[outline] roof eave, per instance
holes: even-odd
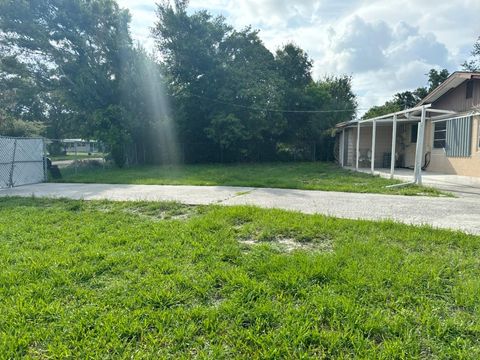
[[[442,96],[452,89],[457,87],[465,81],[475,78],[480,78],[480,73],[476,72],[466,72],[456,71],[449,76],[446,80],[433,90],[423,99],[415,106],[417,107],[426,104],[432,103],[437,100]]]

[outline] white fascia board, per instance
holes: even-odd
[[[421,108],[429,109],[431,106],[431,104],[427,104],[429,105],[424,105],[401,111],[392,113],[377,117],[363,120],[359,120],[360,123],[370,122],[378,120],[383,120],[385,119],[393,121],[393,116],[405,115],[420,111],[423,109]]]

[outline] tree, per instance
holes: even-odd
[[[436,88],[449,77],[449,72],[446,68],[439,71],[435,69],[431,69],[427,75],[428,77],[428,87],[420,87],[413,91],[406,91],[395,94],[392,100],[389,100],[382,105],[372,107],[364,114],[362,118],[367,119],[380,116],[414,107],[432,91]]]
[[[175,100],[174,110],[182,140],[187,143],[200,142],[209,143],[204,130],[209,124],[211,99],[219,99],[219,90],[225,80],[223,76],[224,72],[218,54],[220,50],[220,45],[227,33],[233,30],[220,18],[214,18],[206,12],[198,12],[190,16],[186,13],[187,1],[176,1],[174,6],[167,2],[159,3],[157,11],[158,19],[153,32],[159,49],[163,58],[163,64],[169,78],[169,90]]]
[[[311,74],[313,64],[306,53],[300,48],[293,44],[287,44],[282,48],[278,49],[275,56],[276,68],[282,80],[282,108],[288,110],[284,115],[286,122],[286,127],[282,137],[282,141],[293,144],[299,141],[305,141],[305,139],[299,139],[300,133],[305,133],[304,129],[309,120],[309,114],[295,112],[299,110],[306,110],[309,105],[310,100],[307,94],[307,88],[313,84],[313,80]],[[319,100],[318,107],[325,100]],[[313,88],[310,88],[311,92],[309,96],[313,95]]]
[[[40,122],[28,121],[13,118],[7,114],[2,110],[0,110],[0,136],[26,137],[38,137],[43,135],[45,129],[44,125]]]
[[[41,121],[46,119],[44,114],[46,110],[44,98],[42,95],[41,84],[37,81],[38,75],[31,73],[26,65],[18,62],[14,56],[5,55],[4,49],[0,46],[0,83],[0,107],[14,118],[30,121]]]
[[[195,156],[212,152],[217,149],[223,153],[227,150],[225,160],[244,160],[256,156],[259,152],[257,145],[261,143],[266,144],[282,130],[282,115],[268,110],[280,108],[281,94],[279,90],[280,79],[276,70],[274,58],[258,37],[258,32],[248,28],[238,31],[227,25],[223,17],[214,17],[204,10],[189,15],[186,10],[187,1],[177,1],[172,5],[167,2],[158,4],[158,19],[154,31],[158,48],[162,54],[163,63],[169,79],[170,91],[174,98],[175,110],[174,114],[182,141],[188,144],[201,144],[202,151],[194,151]]]
[[[351,79],[347,77],[328,78],[315,82],[312,77],[312,62],[304,51],[294,44],[286,44],[274,54],[265,47],[257,31],[249,27],[237,31],[221,17],[216,17],[205,11],[187,12],[188,0],[164,1],[157,5],[158,20],[153,31],[161,55],[157,58],[132,43],[128,27],[130,19],[128,12],[119,8],[115,0],[0,0],[0,107],[8,116],[8,122],[18,130],[40,122],[46,127],[45,134],[51,138],[74,137],[96,138],[107,144],[117,165],[123,166],[132,160],[145,162],[171,161],[175,152],[172,145],[179,141],[191,145],[186,161],[214,161],[220,152],[222,161],[277,159],[278,144],[284,143],[297,148],[306,142],[327,142],[325,135],[335,122],[344,120],[355,113],[356,101],[351,89]]]
[[[376,106],[372,106],[362,117],[362,119],[369,119],[396,112],[400,111],[402,110],[401,105],[391,100],[386,102],[382,105]]]
[[[205,129],[206,135],[220,145],[221,156],[220,157],[220,161],[224,162],[224,152],[241,141],[247,139],[249,134],[248,134],[247,130],[241,120],[235,116],[235,114],[218,113],[212,120],[209,127]]]
[[[419,102],[425,97],[428,92],[426,88],[422,87],[413,91],[405,91],[400,93],[396,93],[393,97],[393,99],[386,102],[382,105],[378,106],[374,106],[365,113],[363,117],[365,119],[376,117],[396,112],[414,107]]]
[[[194,151],[192,161],[198,161],[203,154],[219,153],[222,161],[272,159],[278,159],[277,148],[298,149],[308,144],[324,142],[325,135],[335,122],[347,119],[355,113],[356,100],[351,88],[351,79],[347,77],[327,78],[314,83],[312,76],[312,61],[300,47],[290,43],[280,48],[273,54],[264,46],[256,31],[248,27],[238,31],[225,22],[225,18],[213,16],[205,11],[187,12],[188,1],[177,0],[173,4],[165,2],[159,4],[157,9],[158,19],[154,31],[158,49],[161,53],[170,91],[175,103],[173,116],[178,127],[182,141],[195,148],[194,143],[200,143],[199,151]],[[208,160],[212,161],[213,157],[209,155]]]
[[[99,109],[94,114],[93,119],[96,137],[103,140],[109,146],[112,157],[119,168],[123,167],[127,160],[127,155],[126,150],[128,145],[130,145],[131,135],[128,124],[130,120],[127,112],[124,107],[116,105],[111,105],[104,109]]]
[[[465,71],[478,72],[480,71],[480,36],[475,43],[471,52],[471,59],[468,60],[463,63],[462,66]]]
[[[74,0],[70,1],[56,0],[25,0],[19,1],[5,0],[0,3],[0,45],[2,52],[2,62],[3,80],[8,79],[19,86],[21,96],[17,96],[16,107],[11,111],[23,117],[34,116],[42,120],[58,114],[60,119],[68,117],[69,129],[76,129],[77,135],[88,137],[97,132],[93,126],[97,121],[99,114],[106,113],[110,107],[122,107],[120,90],[130,54],[131,41],[128,29],[129,15],[127,11],[120,9],[114,0]],[[25,103],[30,86],[37,94],[31,104]],[[39,110],[34,112],[34,106],[39,105]]]
[[[319,135],[316,148],[317,152],[316,159],[331,161],[333,160],[334,139],[332,130],[337,123],[343,122],[353,119],[356,113],[358,104],[356,97],[352,89],[352,78],[346,75],[342,76],[328,76],[316,84],[324,89],[329,95],[329,100],[324,107],[325,113],[318,113],[313,115],[315,120],[316,128],[316,132],[312,129],[313,134],[318,133]]]
[[[313,81],[311,73],[313,65],[313,63],[304,50],[292,43],[288,43],[283,47],[277,50],[275,58],[277,68],[283,80],[288,83],[289,87],[300,88],[304,88]]]
[[[439,71],[435,69],[431,69],[428,74],[428,79],[429,87],[428,92],[432,91],[436,88],[448,78],[450,74],[448,70],[447,69],[443,69]]]
[[[328,116],[327,119],[327,125],[323,128],[331,128],[336,124],[351,119],[355,116],[357,107],[358,105],[356,97],[352,89],[352,77],[344,75],[345,76],[328,76],[318,83],[327,91],[330,96],[330,101],[328,105],[325,109]],[[327,111],[331,110],[331,112]]]
[[[129,135],[128,148],[131,148],[132,157],[131,161],[143,163],[174,163],[178,160],[172,150],[171,145],[178,141],[175,136],[175,129],[171,127],[173,117],[170,109],[172,100],[167,91],[164,71],[153,55],[148,53],[145,49],[138,45],[130,51],[130,56],[120,89],[121,96],[120,101],[124,108],[128,113],[128,120],[125,125]]]

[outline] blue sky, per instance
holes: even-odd
[[[225,16],[228,22],[238,28],[250,25],[260,30],[260,37],[271,51],[288,42],[294,42],[306,50],[314,62],[314,74],[317,79],[326,75],[347,74],[353,77],[354,89],[358,96],[361,109],[381,104],[397,92],[426,85],[426,74],[430,68],[446,68],[452,71],[460,69],[460,65],[469,55],[475,41],[480,35],[480,23],[478,19],[480,0],[362,0],[307,0],[299,1],[275,0],[190,0],[190,10],[206,9],[213,13]],[[155,22],[155,0],[118,0],[121,6],[129,9],[132,15],[132,31],[134,38],[150,49],[154,48],[149,29]]]

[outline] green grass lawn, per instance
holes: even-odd
[[[318,163],[283,163],[222,165],[218,164],[202,165],[187,165],[179,167],[169,166],[148,166],[127,168],[123,169],[116,168],[100,169],[84,169],[76,175],[72,169],[62,169],[63,178],[61,182],[99,183],[164,185],[215,185],[261,187],[283,188],[368,193],[377,193],[411,195],[426,195],[439,196],[441,192],[431,188],[412,186],[390,189],[385,186],[400,183],[396,180],[389,180],[367,174],[345,170],[331,163],[316,162]]]
[[[169,203],[126,203],[0,198],[0,358],[12,358],[136,358],[208,359],[257,358],[469,359],[480,359],[480,238],[459,233],[383,222],[354,221],[247,207],[192,207]]]

